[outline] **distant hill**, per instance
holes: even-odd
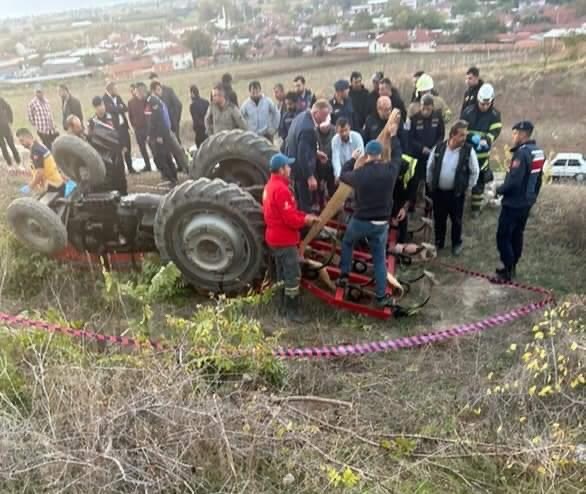
[[[59,12],[87,7],[95,8],[124,3],[130,3],[137,0],[93,0],[85,5],[77,0],[52,0],[48,2],[45,0],[30,0],[26,1],[18,0],[2,0],[2,17],[18,17]]]

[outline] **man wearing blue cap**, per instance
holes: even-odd
[[[304,226],[308,226],[319,220],[315,215],[304,213],[298,209],[293,195],[290,189],[289,177],[291,172],[291,166],[296,160],[278,152],[270,160],[271,175],[263,193],[263,211],[266,228],[265,233],[265,241],[271,249],[275,261],[277,274],[277,281],[284,284],[281,294],[281,311],[286,318],[292,322],[303,323],[305,319],[300,311],[299,288],[301,274],[299,264],[297,247],[300,241],[300,231]]]
[[[504,267],[496,270],[497,277],[502,281],[509,281],[516,275],[516,267],[522,255],[524,230],[532,207],[536,200],[542,184],[543,169],[545,161],[545,154],[531,138],[534,127],[530,121],[522,121],[513,126],[512,139],[513,147],[510,151],[513,155],[508,172],[502,185],[497,188],[496,194],[502,196],[502,207],[497,230],[497,247]]]
[[[351,266],[354,244],[361,239],[367,239],[374,265],[375,283],[375,306],[383,309],[390,301],[386,294],[387,282],[386,252],[389,224],[393,208],[393,192],[397,178],[401,168],[401,146],[396,136],[400,120],[400,114],[398,110],[391,125],[384,130],[390,134],[384,138],[391,138],[391,161],[382,161],[383,145],[378,141],[370,141],[365,148],[365,154],[355,162],[353,170],[342,174],[340,181],[354,188],[355,204],[354,213],[347,227],[342,243],[339,285],[346,286]]]
[[[332,112],[331,117],[332,123],[335,127],[338,118],[344,118],[349,122],[353,130],[359,130],[356,125],[352,101],[349,95],[350,85],[347,80],[339,80],[334,84],[335,96],[330,100],[330,104],[332,107]]]

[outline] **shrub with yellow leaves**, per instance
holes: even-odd
[[[528,344],[512,343],[506,353],[520,364],[511,367],[507,373],[499,377],[494,369],[486,377],[487,387],[484,400],[498,420],[497,435],[510,439],[517,437],[520,443],[528,446],[522,455],[515,456],[509,460],[508,468],[516,466],[544,477],[544,479],[556,477],[563,471],[576,467],[576,447],[579,442],[581,407],[581,395],[585,381],[583,358],[586,347],[586,307],[584,298],[576,297],[546,311],[542,320],[532,327]]]

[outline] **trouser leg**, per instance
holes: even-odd
[[[137,143],[139,147],[140,152],[145,164],[145,171],[151,171],[151,166],[150,159],[147,147],[146,138],[146,134],[140,131],[135,131]]]
[[[52,145],[55,140],[58,136],[58,134],[57,133],[53,134],[48,134],[40,133],[39,131],[38,135],[42,143],[50,150],[52,149]]]
[[[340,266],[341,275],[345,276],[349,274],[351,270],[353,249],[356,241],[365,238],[367,231],[365,227],[366,222],[353,218],[348,223],[342,242]]]
[[[298,207],[302,211],[306,213],[311,213],[313,204],[312,198],[312,194],[310,190],[306,179],[296,179],[294,183],[295,195]]]
[[[12,159],[8,151],[7,143],[6,140],[6,136],[2,135],[0,135],[0,150],[1,148],[2,155],[8,166],[12,166]]]
[[[375,294],[378,299],[382,299],[386,295],[387,279],[386,252],[386,248],[388,236],[388,224],[383,225],[371,225],[371,230],[367,237],[372,257],[374,267],[375,287]]]
[[[435,244],[437,248],[444,248],[447,225],[448,209],[446,194],[444,191],[436,190],[433,195],[433,212],[434,222]]]
[[[530,211],[530,207],[519,211],[519,215],[515,224],[512,234],[513,265],[516,266],[520,259],[522,255],[524,238],[524,232],[529,215]]]
[[[485,186],[483,172],[482,168],[483,164],[481,163],[481,169],[478,180],[476,184],[472,189],[471,194],[471,210],[477,212],[481,211],[484,196],[484,192]]]
[[[118,133],[120,144],[123,149],[123,158],[127,168],[129,172],[135,172],[132,165],[131,144],[129,130],[126,125],[123,125],[118,128]]]
[[[451,223],[451,234],[452,248],[462,244],[462,238],[463,220],[465,196],[464,194],[457,196],[453,193],[450,202],[449,214]]]
[[[159,169],[162,177],[172,183],[177,183],[177,171],[174,165],[170,151],[165,144],[165,140],[163,143],[155,143],[156,155],[155,161]]]
[[[8,146],[12,152],[14,159],[17,164],[20,164],[21,162],[20,156],[18,151],[15,145],[14,139],[11,131],[9,131],[5,136]]]
[[[515,211],[511,208],[503,206],[499,218],[496,240],[501,261],[506,269],[511,270],[515,263],[515,256],[513,250],[512,238],[515,225]]]

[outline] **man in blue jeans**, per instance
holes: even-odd
[[[365,155],[358,159],[354,165],[354,169],[343,174],[340,180],[353,188],[355,196],[355,207],[353,216],[348,225],[343,239],[340,266],[341,274],[338,282],[339,286],[346,286],[351,266],[354,244],[361,239],[366,239],[370,249],[374,266],[375,282],[375,306],[380,309],[390,305],[391,299],[386,295],[387,282],[386,251],[389,223],[393,207],[393,192],[397,178],[401,168],[401,147],[397,136],[398,122],[390,126],[389,132],[391,141],[391,161],[382,161],[383,147],[379,141],[370,141],[365,147]]]

